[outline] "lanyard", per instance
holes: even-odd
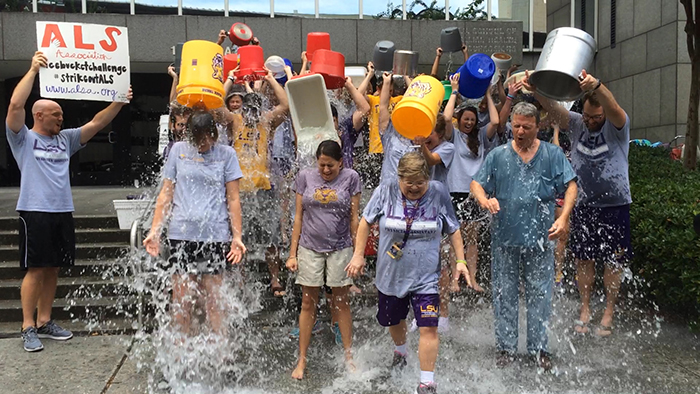
[[[413,207],[409,208],[406,197],[402,195],[402,200],[404,213],[404,217],[406,222],[406,228],[402,242],[400,247],[402,250],[405,246],[409,237],[413,223],[418,214],[420,202],[421,202],[423,197],[421,197]]]

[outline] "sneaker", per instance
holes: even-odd
[[[437,392],[437,387],[435,383],[428,383],[430,384],[421,383],[416,390],[416,394],[436,394]]]
[[[323,326],[319,320],[317,320],[314,325],[312,329],[312,335],[315,335],[319,333],[323,330]],[[299,328],[295,327],[290,331],[289,336],[292,339],[298,339],[300,334]]]
[[[52,320],[51,320],[45,324],[37,329],[37,333],[39,338],[46,338],[55,340],[64,341],[71,339],[73,336],[72,332],[63,328],[58,325]]]
[[[417,324],[417,320],[414,318],[412,321],[411,325],[409,329],[409,332],[415,332],[418,328]]]
[[[391,368],[394,369],[399,368],[397,369],[402,370],[407,364],[406,355],[404,355],[394,350],[394,354],[392,363]]]
[[[342,336],[337,322],[331,326],[331,329],[334,335],[336,345],[340,345],[341,346],[343,345]]]
[[[21,335],[23,342],[24,350],[31,352],[35,352],[40,351],[44,349],[44,347],[37,335],[37,331],[35,327],[31,326],[22,331],[21,330]]]
[[[511,364],[511,363],[515,361],[515,357],[513,353],[506,351],[500,351],[496,361],[496,366],[499,368],[504,368]]]
[[[545,372],[547,372],[551,371],[552,367],[551,354],[542,350],[535,355],[536,363],[538,368],[542,368]]]

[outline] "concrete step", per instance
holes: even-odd
[[[89,243],[85,244],[76,244],[76,259],[113,259],[124,255],[128,250],[128,244],[120,243]],[[18,261],[19,257],[19,250],[17,246],[9,245],[11,246],[4,245],[0,247],[0,262],[9,262]]]
[[[75,229],[87,229],[91,228],[102,229],[110,228],[115,229],[119,229],[118,220],[116,215],[92,215],[88,216],[74,216]],[[17,231],[19,224],[19,213],[16,216],[0,217],[0,231]]]
[[[64,298],[70,296],[94,297],[98,295],[107,296],[112,296],[124,293],[126,290],[120,283],[119,279],[103,279],[100,277],[91,277],[59,277],[56,292],[56,298]],[[20,299],[20,291],[22,279],[6,279],[0,281],[0,300],[11,300]]]
[[[104,259],[102,260],[76,260],[74,266],[69,268],[62,268],[59,274],[59,278],[69,277],[90,276],[101,277],[102,273],[109,269],[114,265],[119,263],[113,259]],[[18,261],[11,261],[9,262],[0,262],[0,280],[18,279],[22,279],[26,272],[20,269]]]
[[[136,301],[128,301],[121,309],[118,304],[121,300],[116,297],[103,297],[94,299],[56,299],[53,305],[52,312],[52,318],[59,320],[69,320],[78,319],[95,318],[99,321],[105,321],[115,317],[124,316],[119,313],[120,310],[136,310]],[[20,299],[14,300],[0,300],[0,322],[17,322],[22,321],[22,313]]]
[[[94,229],[76,229],[75,233],[76,239],[76,243],[82,244],[89,243],[121,243],[128,244],[130,234],[128,230],[123,230],[112,228],[96,228]],[[19,231],[15,230],[11,231],[0,231],[0,245],[11,246],[11,245],[16,246],[19,244]]]

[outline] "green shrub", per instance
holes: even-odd
[[[693,217],[700,213],[700,171],[686,171],[679,162],[670,160],[668,151],[658,148],[631,146],[629,158],[630,164],[630,180],[633,203],[631,207],[631,227],[634,258],[632,265],[632,272],[646,280],[647,289],[662,311],[677,313],[689,319],[692,327],[700,329],[700,239],[693,230]]]

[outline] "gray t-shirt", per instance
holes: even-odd
[[[46,136],[39,134],[23,125],[19,132],[15,134],[6,123],[6,133],[9,145],[21,172],[20,191],[16,211],[34,211],[56,213],[73,212],[74,208],[70,186],[69,165],[71,156],[85,146],[80,143],[81,128],[65,129],[55,136]]]
[[[455,150],[454,145],[450,142],[446,141],[442,141],[439,145],[432,149],[431,152],[436,153],[440,156],[441,162],[438,164],[432,167],[431,171],[433,180],[441,182],[446,185],[447,180],[447,176],[448,170],[451,165],[454,156]]]
[[[490,141],[487,136],[488,125],[478,129],[478,136],[479,142],[478,155],[474,155],[467,145],[468,137],[466,134],[456,129],[452,132],[452,137],[450,141],[454,144],[455,153],[447,175],[447,185],[450,193],[469,193],[472,179],[480,169],[483,163],[485,158],[495,142],[495,136]]]
[[[492,241],[493,245],[546,248],[548,244],[548,230],[554,222],[555,196],[566,191],[568,182],[576,179],[576,175],[561,148],[542,141],[535,155],[528,163],[524,163],[512,146],[512,141],[494,149],[488,156],[474,180],[482,186],[488,195],[497,199],[501,210],[492,217]]]
[[[412,141],[398,133],[390,121],[389,125],[382,135],[381,140],[384,152],[380,179],[380,183],[385,182],[391,182],[396,180],[398,163],[405,153],[414,150]]]
[[[581,114],[570,112],[569,130],[571,134],[571,159],[572,165],[579,178],[578,182],[579,192],[577,204],[595,207],[607,207],[625,205],[632,203],[629,180],[629,164],[628,160],[630,131],[630,118],[626,115],[625,125],[619,130],[607,119],[599,132],[590,132],[586,127]]]
[[[278,126],[274,134],[272,145],[272,159],[285,160],[290,163],[294,161],[296,155],[295,136],[292,127],[292,122],[290,118],[287,118]]]
[[[168,235],[169,239],[205,242],[227,242],[231,240],[228,208],[226,196],[226,183],[242,178],[242,174],[235,151],[231,146],[216,144],[207,152],[200,153],[197,148],[186,142],[178,142],[173,145],[163,171],[164,177],[174,182],[173,206]]]
[[[302,195],[302,202],[303,214],[301,235],[299,244],[305,248],[321,253],[341,250],[352,246],[352,238],[350,230],[351,198],[361,192],[361,183],[358,173],[351,169],[343,168],[332,182],[324,181],[317,168],[308,168],[299,172],[294,187],[296,193]]]
[[[459,223],[455,215],[449,195],[444,184],[436,181],[430,181],[428,190],[418,202],[418,212],[415,217],[401,258],[397,260],[391,258],[386,252],[390,250],[391,245],[397,242],[401,244],[405,235],[407,226],[403,198],[397,180],[379,185],[364,210],[363,216],[368,223],[379,221],[379,248],[377,254],[377,267],[375,283],[378,290],[385,294],[402,298],[410,293],[421,294],[437,294],[440,269],[440,242],[443,234],[451,234],[459,229]],[[416,202],[406,201],[406,207],[410,207]]]

